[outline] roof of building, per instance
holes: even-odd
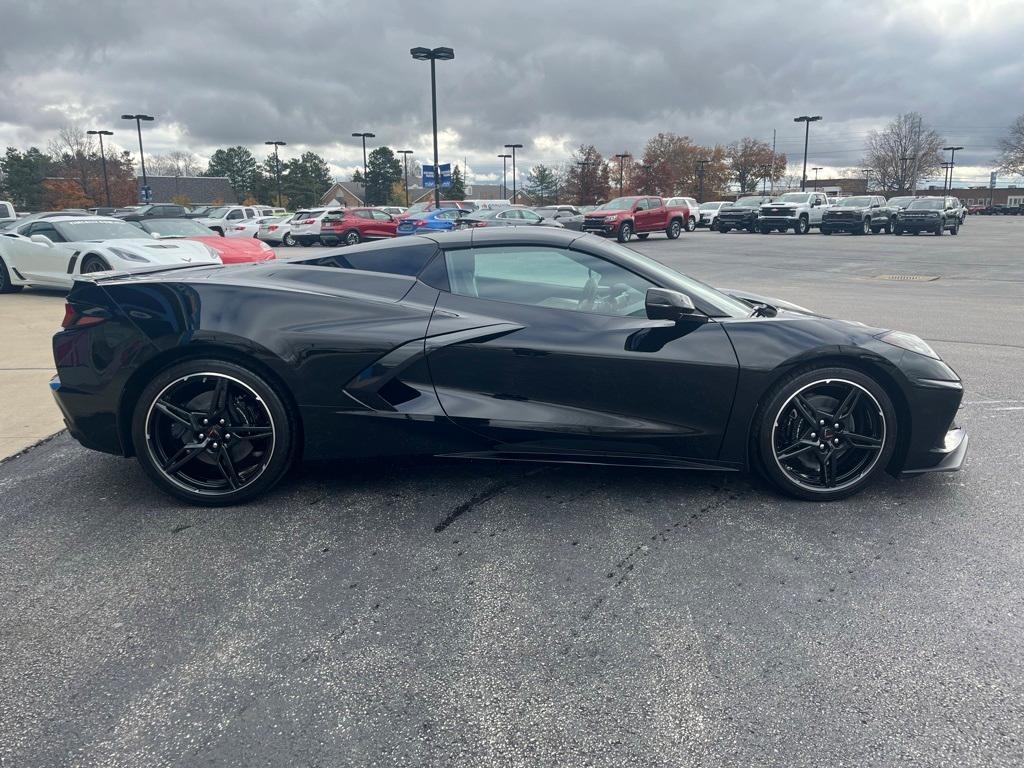
[[[186,197],[192,205],[212,204],[219,202],[223,204],[235,204],[239,202],[228,178],[224,177],[189,176],[157,176],[147,175],[147,181],[152,193],[152,203],[171,203],[175,197]],[[137,176],[137,183],[140,193],[142,186],[142,178]]]

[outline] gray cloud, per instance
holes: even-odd
[[[159,118],[146,135],[151,151],[185,148],[204,154],[217,146],[241,143],[262,151],[265,138],[285,138],[291,152],[313,147],[341,169],[362,161],[351,131],[372,129],[382,143],[410,146],[425,160],[429,149],[429,67],[408,57],[410,46],[447,44],[456,48],[456,60],[438,64],[441,127],[458,133],[446,160],[468,158],[476,173],[501,172],[495,156],[505,142],[524,142],[523,163],[558,160],[557,144],[595,143],[603,152],[641,151],[644,141],[659,130],[684,133],[703,143],[725,143],[745,135],[769,139],[777,128],[779,147],[795,158],[802,150],[802,135],[791,117],[811,111],[826,118],[812,129],[813,164],[839,168],[857,165],[866,130],[884,125],[898,111],[918,110],[951,141],[965,145],[963,164],[989,167],[997,137],[1024,105],[1024,62],[1018,54],[1024,26],[1024,2],[814,1],[696,4],[664,0],[633,4],[591,2],[479,4],[436,0],[428,5],[406,2],[178,2],[169,4],[0,1],[5,44],[0,49],[0,77],[6,85],[0,120],[0,144],[44,144],[56,127],[75,118],[118,130],[122,111],[147,110]],[[132,147],[131,134],[118,133],[123,146]]]

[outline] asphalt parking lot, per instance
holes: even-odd
[[[710,473],[416,460],[302,466],[270,496],[248,506],[221,510],[187,508],[155,492],[135,463],[85,451],[63,434],[0,465],[0,766],[214,764],[344,766],[1015,766],[1024,762],[1024,391],[1024,218],[974,218],[955,237],[687,234],[675,242],[656,236],[633,247],[706,281],[788,299],[828,314],[914,332],[926,338],[965,379],[964,423],[973,440],[962,473],[883,482],[856,498],[828,505],[784,500],[752,477]]]

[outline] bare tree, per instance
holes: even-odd
[[[740,192],[749,192],[756,191],[758,182],[765,178],[774,182],[780,180],[786,172],[787,159],[785,154],[774,152],[766,142],[746,137],[727,146],[727,154],[734,179],[740,187]]]
[[[198,176],[201,170],[198,158],[192,152],[176,150],[160,155],[151,155],[147,160],[147,168],[149,175],[158,176]]]
[[[55,170],[65,178],[73,179],[80,184],[83,192],[86,196],[96,198],[99,191],[92,189],[92,181],[99,178],[99,166],[100,162],[98,145],[79,123],[69,123],[58,130],[57,136],[48,143],[48,152],[55,162]]]
[[[1011,124],[1007,136],[1001,139],[999,143],[1001,152],[997,161],[1001,169],[1013,174],[1024,175],[1024,113]]]
[[[941,136],[926,124],[920,114],[912,112],[898,115],[883,131],[873,131],[868,135],[865,155],[862,164],[862,168],[869,169],[873,185],[886,192],[911,194],[915,193],[920,179],[933,175],[941,168],[942,158],[940,152],[944,142]]]

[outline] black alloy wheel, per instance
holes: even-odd
[[[12,284],[8,270],[2,259],[0,259],[0,294],[18,292],[22,290],[23,286]]]
[[[851,495],[865,486],[888,462],[895,447],[896,425],[895,410],[884,389],[868,376],[853,369],[831,368],[807,371],[788,379],[774,391],[762,412],[757,440],[762,468],[767,476],[785,492],[806,499],[829,500]]]
[[[280,396],[268,382],[247,368],[223,361],[199,360],[182,363],[157,375],[143,391],[136,406],[133,422],[133,439],[140,464],[160,488],[180,498],[203,505],[233,504],[250,498],[274,486],[290,465],[293,451],[294,421]]]
[[[96,255],[90,254],[83,259],[80,270],[80,274],[87,274],[108,271],[110,268],[103,259]]]
[[[355,230],[350,230],[345,236],[345,244],[350,246],[358,244],[361,240],[359,232]]]

